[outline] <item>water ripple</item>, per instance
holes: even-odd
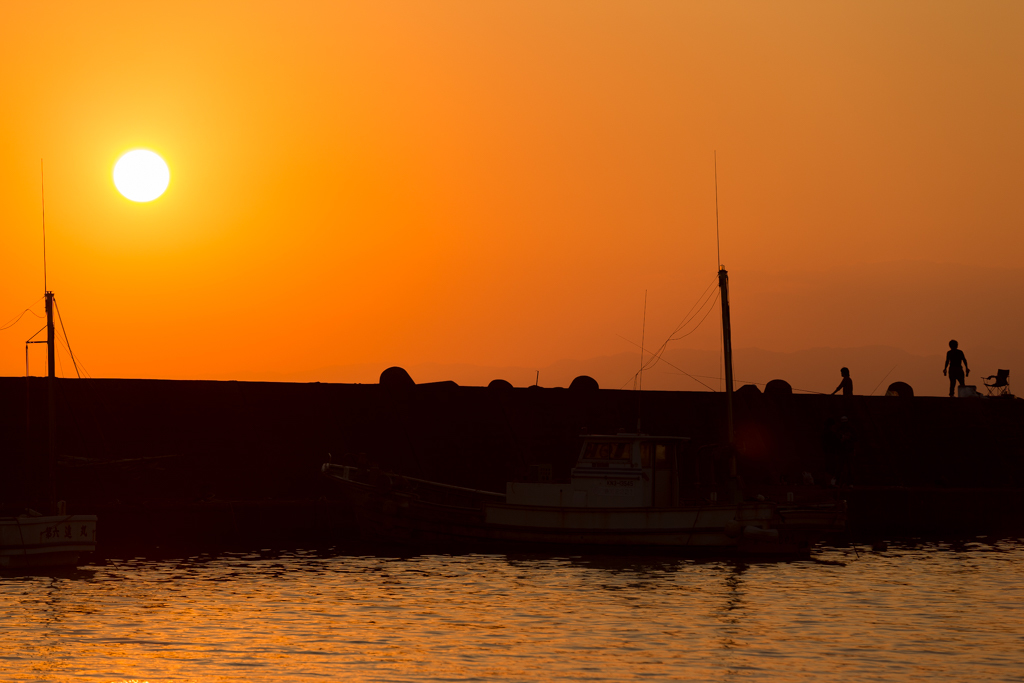
[[[756,563],[656,558],[475,555],[395,557],[302,551],[205,555],[167,560],[115,559],[59,576],[0,576],[0,677],[5,681],[150,681],[485,681],[770,680],[774,682],[834,680],[909,681],[1020,680],[1024,666],[1024,543],[1004,542],[901,546],[882,553],[825,548],[815,561]]]

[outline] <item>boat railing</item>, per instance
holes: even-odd
[[[430,502],[451,505],[475,506],[481,503],[497,503],[504,502],[506,498],[505,494],[416,478],[378,470],[368,470],[358,467],[325,463],[322,468],[322,473],[327,476],[357,483],[376,488],[386,488],[388,492],[412,496]]]

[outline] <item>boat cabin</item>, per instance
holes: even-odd
[[[506,486],[506,504],[557,507],[620,508],[671,507],[678,505],[679,477],[678,457],[682,445],[690,439],[683,437],[666,437],[641,434],[618,434],[614,435],[585,435],[579,458],[571,471],[570,483],[531,483],[509,482]]]

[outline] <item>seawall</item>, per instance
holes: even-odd
[[[390,471],[459,485],[502,491],[506,480],[535,477],[549,467],[553,478],[566,477],[579,449],[579,434],[635,430],[638,412],[644,433],[690,436],[689,459],[705,487],[721,481],[723,464],[714,445],[724,442],[725,396],[702,392],[642,392],[555,388],[461,387],[449,382],[409,386],[99,379],[59,379],[58,386],[57,488],[72,511],[104,514],[104,536],[111,541],[157,542],[198,533],[220,538],[274,531],[287,534],[345,527],[346,517],[318,470],[330,453],[336,462],[364,457]],[[1024,527],[1024,400],[795,395],[770,396],[740,391],[736,399],[736,440],[744,485],[750,491],[803,483],[807,472],[821,485],[826,467],[823,437],[827,421],[847,416],[851,440],[847,458],[852,527],[871,534],[1016,532]],[[6,510],[45,505],[47,387],[45,378],[0,378],[0,502]],[[202,519],[214,520],[209,530],[195,531]]]

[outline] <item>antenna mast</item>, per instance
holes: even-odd
[[[640,362],[640,366],[638,376],[638,389],[642,389],[642,375],[644,367],[643,359],[645,339],[646,311],[647,297],[648,293],[645,289],[645,295],[642,324],[642,330]]]
[[[43,160],[41,157],[40,161],[41,183],[41,198],[42,220],[43,248],[44,282],[44,293],[48,291],[47,280],[46,255],[45,215],[45,196],[44,175]]]
[[[715,192],[716,227],[716,236],[717,258],[716,264],[721,268],[720,247],[719,216],[718,201],[717,174],[717,152],[715,149],[714,154],[714,170]]]
[[[644,367],[645,330],[646,322],[646,318],[647,290],[645,290],[645,296],[643,314],[642,333],[640,349],[640,366],[638,374],[637,389],[637,434],[641,434],[641,414],[640,407],[642,384],[642,375]]]

